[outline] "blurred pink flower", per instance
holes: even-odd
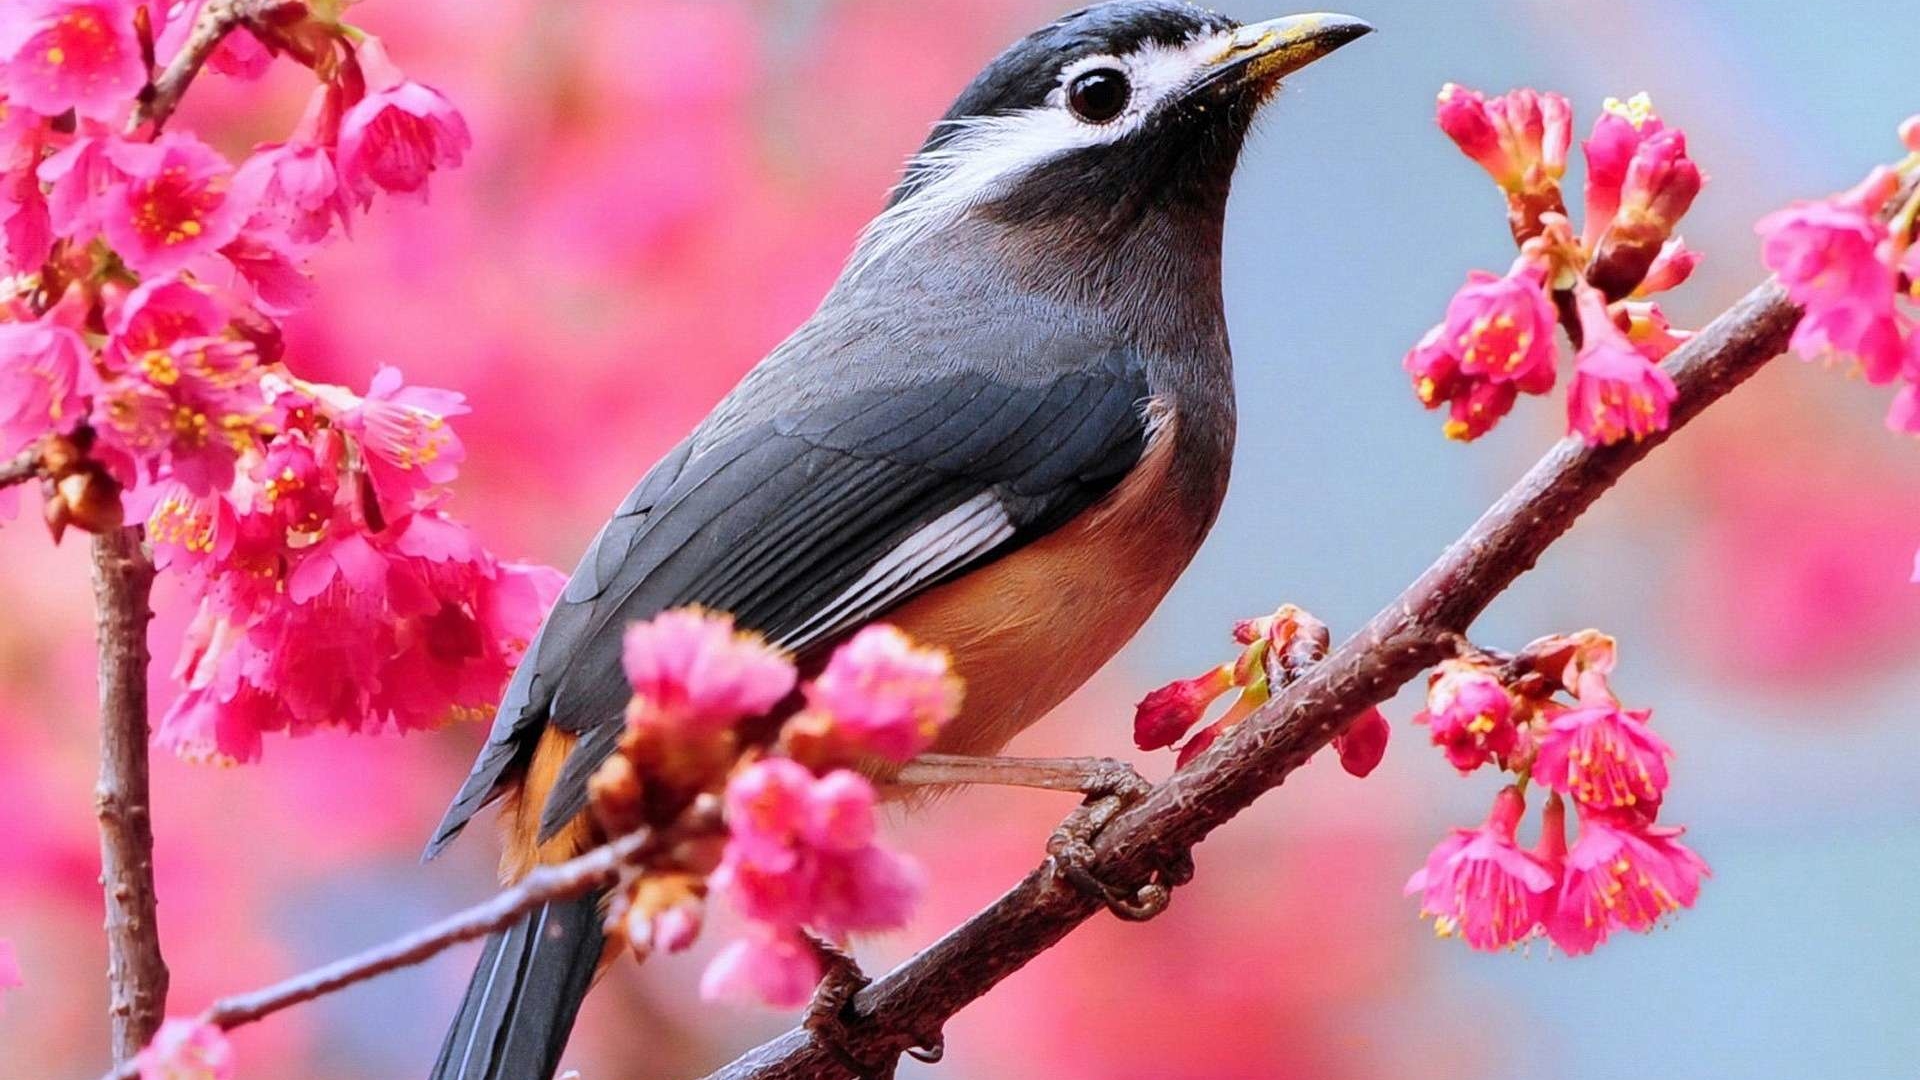
[[[1584,807],[1597,810],[1649,808],[1659,805],[1669,782],[1666,759],[1673,755],[1669,746],[1646,725],[1650,710],[1626,711],[1610,700],[1588,701],[1553,716],[1547,732],[1541,739],[1532,775],[1553,790],[1568,795]]]
[[[168,131],[152,143],[113,141],[106,149],[109,162],[123,177],[104,195],[99,217],[105,235],[126,264],[140,274],[162,274],[181,268],[196,257],[212,254],[237,236],[249,209],[230,192],[234,170],[224,157],[191,135]]]
[[[1512,752],[1517,739],[1511,695],[1495,676],[1478,667],[1453,660],[1443,665],[1427,691],[1426,708],[1414,717],[1414,722],[1428,725],[1432,744],[1441,748],[1450,763],[1463,774]]]
[[[1475,950],[1493,951],[1525,941],[1539,927],[1554,877],[1536,856],[1520,849],[1515,842],[1516,827],[1526,805],[1517,790],[1510,786],[1499,793],[1487,822],[1477,829],[1456,829],[1432,851],[1425,866],[1409,878],[1404,892],[1421,897],[1422,915],[1434,918],[1437,934],[1460,937]]]
[[[1576,361],[1575,375],[1568,397],[1568,430],[1578,434],[1590,445],[1608,445],[1630,437],[1637,440],[1668,427],[1669,408],[1678,391],[1671,377],[1639,351],[1614,322],[1599,291],[1583,285],[1576,287],[1576,301],[1585,340]]]
[[[1883,259],[1881,247],[1889,237],[1887,227],[1875,216],[1898,188],[1898,175],[1882,167],[1851,190],[1825,200],[1798,203],[1763,217],[1755,226],[1763,241],[1762,256],[1796,302],[1825,306],[1849,302],[1877,306],[1894,288],[1893,272]]]
[[[754,634],[736,631],[731,616],[678,608],[631,626],[626,634],[622,663],[635,691],[635,717],[694,735],[723,731],[745,719],[765,714],[790,693],[798,676],[791,661]],[[787,763],[804,774],[806,769]]]
[[[93,370],[85,343],[75,330],[64,324],[57,310],[33,322],[0,322],[0,453],[11,453],[49,431],[67,431],[82,418],[82,396],[92,388]]]
[[[759,1002],[777,1008],[795,1009],[807,1003],[824,972],[814,949],[797,931],[756,932],[727,944],[708,966],[700,982],[700,996],[709,1001]]]
[[[880,846],[871,844],[853,850],[824,853],[817,867],[809,924],[830,938],[843,938],[848,934],[898,929],[907,923],[925,890],[927,876],[916,861]]]
[[[796,843],[809,827],[814,774],[804,766],[790,758],[772,757],[753,763],[733,777],[726,787],[725,804],[730,836],[729,849],[756,863],[780,867],[791,866],[798,858]]]
[[[901,763],[924,750],[958,711],[962,694],[961,682],[951,673],[949,659],[943,650],[916,647],[904,633],[889,625],[869,625],[835,650],[825,669],[805,689],[809,710],[828,721],[832,729],[860,751]]]
[[[134,0],[12,0],[0,15],[0,90],[14,103],[51,117],[73,109],[88,118],[110,119],[122,112],[147,77],[134,31]]]
[[[233,1055],[226,1036],[217,1026],[199,1021],[178,1018],[166,1020],[150,1044],[136,1058],[139,1080],[232,1080],[234,1074]]]

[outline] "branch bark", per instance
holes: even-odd
[[[128,120],[125,133],[131,136],[150,123],[156,136],[177,108],[195,77],[227,34],[246,23],[263,18],[270,12],[287,5],[290,0],[207,0],[186,42],[161,74],[142,91]]]
[[[27,482],[40,477],[43,471],[43,464],[40,444],[36,443],[10,458],[0,462],[0,490]]]
[[[128,1061],[145,1046],[163,1019],[170,976],[159,945],[149,792],[148,761],[147,637],[154,567],[144,551],[139,529],[116,529],[94,538],[92,546],[93,580],[96,608],[101,726],[101,759],[95,801],[100,830],[109,960],[110,1012],[115,1060]]]
[[[1573,439],[1560,442],[1415,582],[1334,653],[1102,830],[1090,869],[1101,881],[1139,882],[1196,844],[1306,762],[1366,708],[1379,703],[1450,652],[1452,641],[1632,465],[1784,350],[1800,312],[1771,281],[1754,290],[1677,352],[1667,365],[1679,388],[1669,431],[1639,442],[1592,449]],[[936,1040],[945,1022],[1101,909],[1042,864],[997,901],[857,995],[846,1048],[861,1060],[878,1060]],[[797,1027],[714,1072],[708,1080],[817,1080],[852,1076],[839,1058]]]

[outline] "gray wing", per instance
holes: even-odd
[[[685,442],[650,472],[595,540],[509,685],[485,749],[427,849],[435,855],[523,764],[547,725],[581,736],[542,812],[543,835],[556,830],[585,807],[587,779],[616,744],[630,690],[620,670],[621,637],[629,623],[687,603],[719,610],[802,656],[934,584],[1016,549],[1062,524],[1109,492],[1138,462],[1146,441],[1143,406],[1149,394],[1141,362],[1131,350],[1115,349],[1025,386],[985,371],[962,372],[902,388],[871,387],[739,425],[709,445]]]

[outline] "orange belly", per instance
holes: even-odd
[[[1109,496],[1056,531],[981,569],[920,595],[884,617],[919,641],[947,648],[966,685],[962,714],[944,732],[934,749],[957,754],[993,754],[1086,682],[1138,631],[1191,560],[1211,523],[1211,512],[1196,520],[1193,505],[1179,492],[1173,469],[1174,423],[1164,423],[1140,464]]]

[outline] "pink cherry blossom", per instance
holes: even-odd
[[[1575,375],[1568,397],[1568,427],[1591,445],[1608,445],[1627,438],[1640,439],[1668,427],[1670,407],[1678,390],[1669,374],[1641,353],[1614,322],[1599,291],[1581,285],[1575,292],[1584,342],[1576,361]]]
[[[902,763],[925,749],[959,710],[962,690],[959,680],[951,673],[949,659],[942,650],[915,647],[906,634],[888,625],[869,625],[835,651],[822,673],[805,688],[808,710],[830,722],[831,729],[862,751]]]
[[[796,930],[777,932],[759,932],[731,942],[717,954],[702,976],[700,987],[701,998],[710,1001],[758,1002],[774,1008],[791,1009],[806,1005],[823,974],[822,965],[813,947]]]
[[[1449,401],[1449,416],[1442,429],[1447,438],[1457,441],[1473,441],[1489,431],[1511,411],[1517,399],[1517,384],[1503,381],[1470,381]]]
[[[36,174],[41,152],[39,123],[22,124],[21,120],[30,119],[23,110],[8,110],[4,101],[0,99],[0,269],[19,274],[36,272],[50,254],[54,238],[49,207]],[[14,128],[25,129],[25,138],[16,141]]]
[[[1211,704],[1234,687],[1234,664],[1225,664],[1195,678],[1176,681],[1151,691],[1137,704],[1134,721],[1134,740],[1140,750],[1154,750],[1172,746],[1202,719]]]
[[[82,241],[89,239],[100,231],[107,204],[107,193],[125,178],[107,149],[117,141],[117,137],[97,131],[83,133],[62,149],[43,160],[37,167],[36,176],[49,188],[47,199],[50,225],[57,236]]]
[[[34,322],[0,322],[0,453],[12,453],[34,439],[53,431],[67,431],[84,416],[82,396],[91,389],[93,374],[89,353],[80,335],[61,321],[56,311]]]
[[[796,857],[796,845],[807,829],[813,810],[811,795],[815,779],[809,769],[790,758],[772,757],[753,763],[733,777],[727,785],[724,800],[731,839],[729,844],[750,860],[765,864],[790,865]]]
[[[259,147],[236,170],[233,181],[234,194],[253,211],[247,227],[254,231],[279,232],[297,244],[314,244],[326,238],[335,223],[346,224],[351,203],[327,149],[312,143],[293,142]]]
[[[1432,743],[1443,750],[1449,762],[1464,775],[1491,760],[1501,759],[1513,751],[1517,741],[1512,698],[1499,680],[1485,670],[1462,662],[1451,661],[1443,666],[1429,688],[1426,708],[1413,718],[1428,726]]]
[[[1566,855],[1563,875],[1544,925],[1555,945],[1572,956],[1590,952],[1617,928],[1646,933],[1666,917],[1697,902],[1701,878],[1709,873],[1706,862],[1678,840],[1685,831],[1589,815],[1582,819],[1578,841]]]
[[[150,1043],[136,1058],[139,1080],[231,1080],[234,1075],[233,1054],[227,1039],[219,1027],[202,1021],[177,1018],[166,1020]]]
[[[1432,327],[1406,355],[1402,366],[1410,377],[1416,397],[1429,409],[1439,408],[1450,401],[1463,383],[1459,368],[1459,360],[1446,338],[1446,326],[1444,322]]]
[[[1630,302],[1622,303],[1621,309],[1628,321],[1626,336],[1636,350],[1649,360],[1658,363],[1693,337],[1693,332],[1674,329],[1657,302]]]
[[[835,851],[854,851],[872,844],[876,831],[875,810],[877,795],[872,783],[858,773],[842,769],[833,771],[812,784],[806,795],[807,811],[805,834],[810,843],[821,849]]]
[[[1582,806],[1600,811],[1655,806],[1664,796],[1669,778],[1666,760],[1673,755],[1669,746],[1647,726],[1648,711],[1625,711],[1609,700],[1598,700],[1564,710],[1553,716],[1545,735],[1541,738],[1533,774],[1541,783],[1576,800]]]
[[[152,349],[139,355],[128,370],[105,385],[94,401],[93,421],[105,444],[155,473],[163,469],[198,495],[231,485],[238,456],[256,447],[267,408],[259,386],[259,361],[250,343],[223,338],[196,337],[179,339],[165,349]]]
[[[1544,393],[1554,386],[1557,355],[1555,334],[1557,315],[1545,287],[1546,268],[1537,260],[1522,255],[1504,278],[1476,270],[1449,303],[1443,338],[1458,358],[1460,373],[1497,382],[1511,382],[1523,393]]]
[[[384,498],[403,504],[419,489],[452,481],[465,457],[464,445],[446,421],[469,412],[463,395],[451,391],[405,385],[399,369],[384,365],[377,371],[364,398],[341,416],[340,427],[356,436],[367,453],[369,472]]]
[[[765,714],[790,693],[798,676],[791,661],[756,635],[736,631],[730,616],[679,608],[628,628],[622,661],[636,692],[636,716],[671,729],[700,734],[723,731],[745,719]]]
[[[211,70],[242,80],[252,80],[263,76],[273,60],[271,50],[243,25],[233,29],[223,37],[205,63]],[[155,42],[156,61],[163,66],[170,63],[184,45],[207,0],[172,0],[151,5],[149,10],[165,9],[156,16],[164,16],[164,23],[158,29]]]
[[[1898,175],[1882,167],[1851,190],[1825,200],[1798,203],[1763,217],[1755,226],[1763,241],[1762,258],[1796,302],[1824,306],[1848,302],[1874,306],[1894,291],[1894,274],[1883,253],[1889,230],[1876,216],[1898,187]]]
[[[0,15],[0,90],[14,103],[50,117],[73,109],[86,118],[111,119],[121,112],[147,79],[133,25],[134,0],[10,0],[9,9]]]
[[[1423,868],[1410,877],[1404,892],[1421,897],[1422,915],[1434,918],[1436,932],[1443,936],[1459,936],[1474,949],[1492,951],[1518,944],[1533,935],[1544,917],[1547,895],[1556,879],[1536,856],[1520,849],[1514,841],[1518,822],[1524,810],[1524,800],[1512,786],[1499,793],[1487,822],[1477,829],[1457,829],[1434,849]]]
[[[105,235],[127,265],[142,274],[162,274],[182,267],[195,258],[215,252],[237,236],[249,208],[231,193],[233,168],[220,154],[191,136],[169,131],[152,143],[113,142],[107,149],[108,161],[125,177],[106,195],[100,218]]]
[[[337,163],[342,180],[364,206],[377,190],[426,197],[429,175],[437,169],[458,166],[472,142],[466,122],[458,110],[436,89],[399,77],[376,42],[368,42],[359,51],[362,65],[368,69],[369,84],[386,83],[347,110],[340,124]]]

